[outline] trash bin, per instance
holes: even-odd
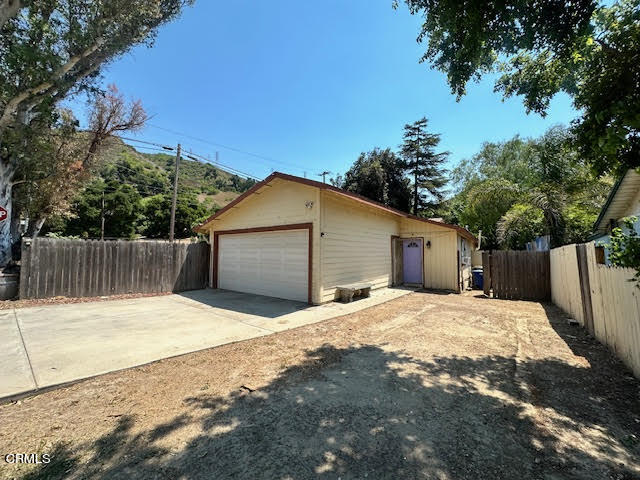
[[[473,268],[472,271],[473,285],[474,289],[478,289],[482,290],[483,288],[483,271],[482,267]]]

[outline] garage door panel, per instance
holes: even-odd
[[[302,301],[308,301],[308,230],[297,230],[293,231],[282,231],[219,235],[218,284],[220,288]]]

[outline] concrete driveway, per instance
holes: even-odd
[[[311,307],[302,303],[248,294],[218,290],[201,290],[172,295],[91,303],[44,306],[0,311],[0,399],[126,368],[137,366],[157,360],[224,344],[266,335],[351,313],[408,294],[413,290],[389,288],[372,292],[371,297],[348,304],[334,303]]]

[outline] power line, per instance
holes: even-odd
[[[143,144],[152,145],[160,148],[167,151],[175,151],[175,148],[170,146],[165,145],[154,142],[147,141],[133,138],[116,135],[110,135],[110,136],[118,138],[129,141],[138,142]]]
[[[146,124],[149,126],[169,133],[200,142],[232,151],[267,161],[273,163],[277,163],[291,167],[303,172],[305,167],[291,163],[278,160],[267,156],[246,151],[241,149],[205,139],[197,137],[184,133],[151,124]]]
[[[251,178],[255,180],[262,180],[258,177],[221,163],[210,159],[194,152],[190,152],[190,154],[195,156],[199,158],[208,163],[219,166],[232,171],[229,173],[234,173],[239,174],[248,178]],[[187,157],[190,155],[186,155]]]
[[[169,155],[165,150],[155,147],[151,147],[142,145],[138,145],[134,147],[136,148],[134,149],[144,149],[156,152],[160,152]],[[130,146],[133,147],[135,146]]]
[[[190,151],[190,154],[195,156],[207,163],[217,166],[222,167],[222,169],[228,170],[228,173],[242,176],[256,180],[261,180],[261,178],[225,164],[210,159],[201,154],[198,154]],[[125,140],[136,141],[147,145],[134,146],[137,149],[144,149],[156,152],[166,153],[166,150],[170,149],[175,151],[175,148],[164,145],[158,143],[114,135],[111,136]],[[182,158],[186,157],[189,158],[189,154],[181,153]],[[190,158],[195,161],[201,161],[195,158]],[[150,145],[152,146],[145,146]]]

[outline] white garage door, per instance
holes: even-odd
[[[218,251],[218,284],[218,288],[306,302],[308,298],[308,230],[299,230],[220,235]]]

